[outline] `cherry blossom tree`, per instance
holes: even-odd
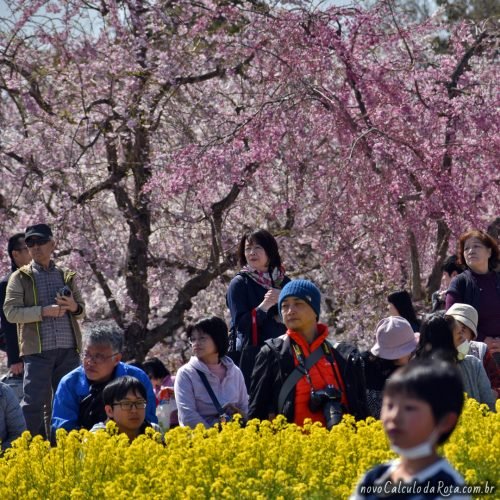
[[[91,318],[110,317],[126,331],[126,357],[142,359],[159,340],[174,338],[189,318],[208,313],[225,314],[224,294],[231,269],[235,270],[234,250],[243,230],[264,225],[278,236],[289,274],[313,278],[326,294],[326,320],[338,330],[358,334],[380,317],[384,293],[393,286],[410,286],[416,300],[425,296],[439,285],[439,267],[456,235],[468,225],[486,225],[499,201],[497,96],[494,90],[498,75],[494,32],[487,26],[458,25],[452,29],[448,53],[434,52],[431,41],[441,27],[434,18],[419,24],[405,22],[387,2],[365,9],[332,7],[324,11],[301,3],[286,6],[250,1],[36,1],[12,0],[12,15],[0,21],[1,213],[3,239],[33,220],[52,222],[59,238],[58,256],[80,272]]]

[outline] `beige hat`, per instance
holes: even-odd
[[[478,312],[473,306],[466,304],[458,303],[454,303],[445,313],[446,316],[452,316],[456,320],[462,323],[469,328],[470,328],[473,333],[475,339],[477,336]]]

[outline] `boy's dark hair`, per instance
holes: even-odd
[[[220,358],[226,355],[229,345],[228,329],[226,323],[221,318],[214,316],[201,320],[194,324],[189,326],[187,330],[187,337],[190,339],[194,331],[198,330],[210,336],[216,345],[219,357]]]
[[[245,254],[245,247],[247,243],[253,243],[262,246],[269,259],[269,272],[272,272],[273,269],[281,267],[281,259],[278,248],[278,245],[271,233],[264,229],[259,229],[252,232],[246,232],[241,238],[237,253],[239,262],[242,267],[248,264]]]
[[[441,267],[441,271],[446,273],[451,276],[453,272],[457,272],[457,274],[461,274],[464,270],[463,267],[458,264],[456,255],[452,255],[447,257],[444,261],[442,266]]]
[[[155,357],[151,357],[143,362],[142,367],[143,371],[147,374],[149,378],[159,379],[163,379],[171,374],[164,364],[159,358]]]
[[[386,382],[384,394],[389,396],[403,393],[416,399],[424,401],[430,405],[435,421],[439,422],[444,416],[451,412],[460,416],[464,402],[464,389],[460,373],[454,365],[443,360],[433,359],[412,360],[411,362],[395,372]],[[450,431],[442,434],[436,443],[441,444],[447,440],[453,431],[454,426]]]
[[[407,320],[410,324],[414,324],[418,325],[419,321],[416,315],[412,302],[410,294],[404,290],[399,290],[401,291],[396,291],[389,294],[387,300],[395,306],[399,313],[401,317]]]
[[[458,352],[454,344],[453,331],[455,320],[452,316],[445,316],[445,311],[438,311],[427,316],[421,325],[420,332],[419,342],[417,346],[416,353],[416,358],[427,358],[434,357],[438,355],[443,359],[453,363],[458,362]]]
[[[147,391],[143,384],[137,379],[131,376],[121,376],[109,382],[102,391],[102,398],[105,405],[112,405],[117,402],[123,400],[130,391],[140,396],[147,401]]]

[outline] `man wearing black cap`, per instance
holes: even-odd
[[[21,404],[28,429],[33,435],[39,434],[46,435],[44,423],[44,408],[50,408],[53,393],[62,377],[80,364],[81,334],[77,320],[84,317],[84,303],[80,293],[75,284],[75,273],[55,265],[51,257],[56,245],[50,227],[45,224],[34,224],[25,230],[25,243],[33,261],[14,272],[8,282],[4,310],[7,320],[17,324],[17,328],[20,352],[24,362],[24,396]]]
[[[321,297],[319,289],[311,282],[306,280],[295,280],[288,283],[281,291],[278,302],[278,309],[287,328],[286,334],[278,338],[267,340],[261,349],[257,357],[251,380],[249,410],[249,418],[272,419],[278,414],[282,414],[290,421],[303,426],[305,419],[323,423],[328,429],[340,422],[344,413],[351,413],[357,418],[367,417],[366,392],[361,359],[354,346],[347,344],[332,346],[328,341],[328,326],[318,322],[320,311]]]

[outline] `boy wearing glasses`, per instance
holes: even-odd
[[[7,284],[4,312],[7,320],[12,323],[16,323],[20,354],[24,363],[23,398],[21,405],[28,429],[32,435],[47,435],[45,413],[50,413],[53,393],[62,377],[80,364],[78,353],[81,349],[81,333],[78,321],[85,316],[85,303],[75,283],[76,272],[58,266],[52,258],[56,245],[51,228],[46,224],[35,224],[26,228],[24,242],[32,260],[12,274]]]
[[[129,437],[130,441],[134,440],[138,435],[144,434],[147,427],[151,427],[158,432],[160,431],[159,425],[146,421],[147,393],[145,387],[140,381],[133,377],[129,376],[123,376],[112,381],[107,384],[102,393],[102,397],[106,414],[108,418],[105,422],[100,422],[94,425],[91,430],[93,432],[106,428],[106,422],[111,420],[115,422],[120,433],[124,433]]]

